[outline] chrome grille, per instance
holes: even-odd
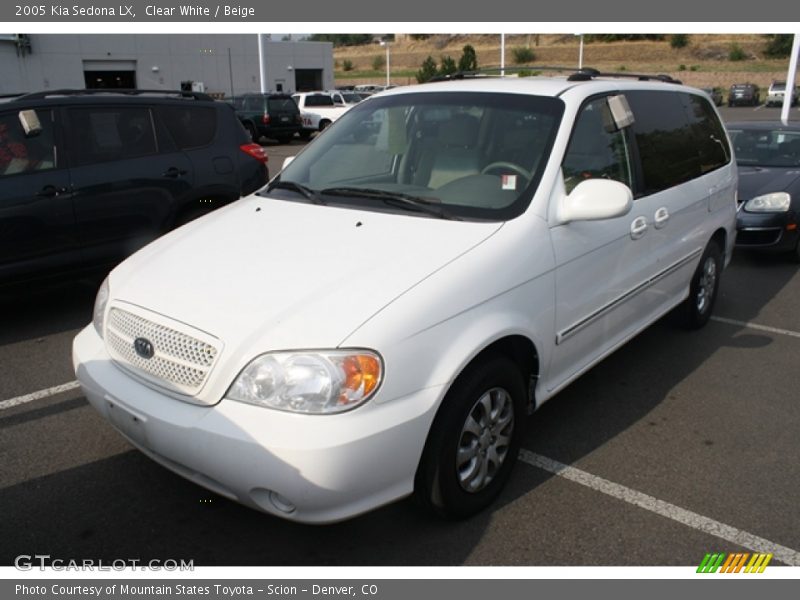
[[[210,343],[193,336],[118,308],[112,308],[109,313],[106,331],[107,346],[112,357],[121,365],[168,389],[192,396],[199,391],[213,365],[218,352],[217,348]],[[144,338],[151,342],[155,352],[152,358],[143,358],[134,350],[134,341],[138,338]]]

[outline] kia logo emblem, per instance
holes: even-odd
[[[141,337],[134,340],[134,349],[137,355],[145,359],[149,359],[153,357],[155,353],[154,345],[148,340]]]

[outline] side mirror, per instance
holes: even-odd
[[[41,123],[35,110],[23,110],[18,113],[18,117],[26,137],[29,138],[39,135],[42,131]]]
[[[284,159],[281,169],[283,170],[284,169],[294,160],[295,156],[289,156]]]
[[[578,184],[569,195],[561,198],[558,208],[558,220],[563,223],[574,221],[599,220],[614,218],[626,215],[632,208],[633,197],[631,189],[625,184],[613,180],[600,178],[586,180]]]

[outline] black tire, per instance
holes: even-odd
[[[324,119],[320,121],[319,126],[319,131],[321,132],[325,130],[331,124],[331,120]]]
[[[692,277],[690,284],[690,292],[688,297],[678,308],[679,323],[687,329],[698,329],[704,326],[710,319],[718,294],[719,286],[723,265],[723,254],[716,241],[712,240],[708,244]]]
[[[299,132],[299,136],[301,140],[307,141],[311,138],[312,132],[308,130],[306,130]]]
[[[505,356],[494,356],[471,367],[457,379],[443,401],[431,428],[415,478],[415,500],[426,509],[446,518],[459,519],[471,516],[484,509],[495,500],[507,482],[518,456],[525,421],[526,391],[524,380],[516,364]],[[462,461],[459,466],[459,449]],[[468,430],[470,421],[474,427]]]
[[[292,141],[293,135],[283,135],[276,138],[276,140],[281,144],[288,144]]]
[[[792,262],[800,264],[800,239],[798,239],[798,241],[795,245],[795,246],[792,252],[791,250],[790,257],[792,261]]]

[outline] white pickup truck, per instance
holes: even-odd
[[[301,138],[308,139],[313,132],[323,130],[348,110],[350,106],[337,106],[330,94],[325,92],[303,92],[292,95],[301,112],[302,128],[300,132]]]

